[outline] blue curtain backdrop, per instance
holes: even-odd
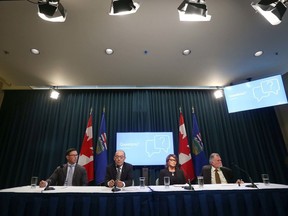
[[[179,105],[184,115],[186,129],[190,145],[192,141],[192,106],[194,106],[204,145],[204,151],[207,159],[212,152],[220,153],[224,165],[233,168],[232,163],[237,164],[248,172],[254,181],[261,181],[261,173],[268,173],[272,182],[288,184],[288,169],[285,163],[287,152],[273,107],[230,114],[227,111],[225,99],[215,100],[212,91],[208,90],[61,90],[59,100],[53,100],[49,98],[50,91],[40,90],[36,91],[8,90],[5,94],[0,113],[0,159],[1,163],[0,176],[0,187],[5,188],[30,184],[31,175],[37,176],[41,179],[46,179],[58,165],[65,162],[65,150],[70,147],[75,147],[80,151],[89,114],[91,108],[93,108],[93,128],[94,138],[98,134],[103,106],[106,110],[105,114],[108,143],[108,162],[112,163],[115,150],[116,132],[172,131],[174,138],[174,152],[178,154]],[[149,184],[154,184],[162,167],[149,167]],[[135,184],[141,174],[141,167],[135,167]],[[247,176],[234,168],[235,175],[248,181]]]

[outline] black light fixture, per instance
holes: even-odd
[[[67,12],[64,8],[62,4],[61,5],[60,0],[39,0],[38,3],[38,16],[44,20],[52,22],[63,22],[66,20]]]
[[[207,7],[205,3],[205,0],[184,0],[180,5],[178,8],[179,16],[180,21],[210,21],[211,19],[211,17],[208,13]]]
[[[139,9],[140,5],[132,0],[112,0],[109,15],[125,15],[134,13]]]
[[[283,16],[286,11],[287,7],[286,6],[287,0],[261,0],[257,3],[251,3],[251,6],[258,12],[268,21],[273,25],[277,25],[281,23],[282,19]]]

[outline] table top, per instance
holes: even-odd
[[[36,188],[32,188],[29,184],[28,186],[23,186],[4,189],[0,190],[0,193],[42,193],[114,193],[110,188],[103,186],[53,186],[54,190],[48,190],[44,191],[44,188],[41,188],[37,185]],[[246,190],[269,189],[288,189],[288,185],[279,184],[275,184],[271,183],[265,186],[263,183],[255,183],[258,188],[245,187],[250,183],[244,183],[239,186],[236,184],[205,184],[202,189],[197,185],[192,185],[195,191],[221,190]],[[183,188],[189,184],[183,184],[181,185],[171,185],[168,187],[161,185],[157,185],[145,186],[145,188],[141,188],[137,186],[126,187],[115,193],[147,193],[154,191],[157,192],[188,191]]]
[[[56,190],[46,190],[45,192],[44,188],[40,188],[39,186],[35,186],[37,187],[32,189],[30,185],[27,186],[15,187],[0,190],[0,193],[8,192],[17,193],[136,193],[147,193],[151,192],[150,188],[149,187],[141,188],[138,186],[125,187],[119,191],[115,192],[112,191],[112,188],[110,188],[103,186],[54,186],[52,187]]]
[[[252,185],[249,183],[245,183],[238,186],[238,184],[205,184],[202,189],[197,185],[192,185],[195,191],[199,191],[218,190],[248,190],[267,189],[288,189],[288,185],[277,184],[273,184],[271,183],[267,185],[265,185],[262,183],[256,183],[254,184],[258,187],[257,188],[247,187],[247,185]],[[151,190],[160,192],[169,191],[188,191],[183,187],[188,186],[188,184],[184,185],[172,185],[168,187],[162,186],[149,186]]]

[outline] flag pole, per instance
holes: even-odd
[[[192,116],[193,121],[192,132],[192,147],[193,161],[195,174],[196,176],[201,174],[202,167],[207,164],[207,161],[206,156],[204,152],[204,144],[203,144],[199,128],[197,121],[196,115],[194,112],[195,110],[192,104],[192,112],[193,118]]]
[[[91,115],[93,111],[93,108],[91,106],[90,110],[90,114],[88,115]]]
[[[179,111],[181,114],[182,110],[182,107],[180,105],[179,107]]]
[[[103,111],[101,119],[100,124],[97,141],[96,145],[95,158],[95,184],[98,185],[102,185],[105,181],[105,177],[107,162],[107,139],[106,132],[105,113],[105,105],[103,108]]]
[[[191,155],[191,151],[190,149],[186,131],[185,126],[183,114],[180,106],[179,108],[180,112],[179,121],[179,130],[178,139],[179,143],[178,150],[179,164],[181,165],[180,169],[182,169],[184,173],[186,180],[193,180],[195,177],[193,163]]]
[[[94,161],[93,142],[93,126],[92,117],[91,112],[92,114],[92,108],[90,108],[90,114],[88,120],[88,121],[84,135],[78,160],[78,164],[82,166],[86,169],[88,181],[88,183],[92,181],[94,178]]]

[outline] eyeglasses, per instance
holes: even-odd
[[[78,157],[78,154],[69,154],[71,155],[67,155],[70,156]]]
[[[120,156],[116,155],[115,158],[124,159],[124,156]]]

